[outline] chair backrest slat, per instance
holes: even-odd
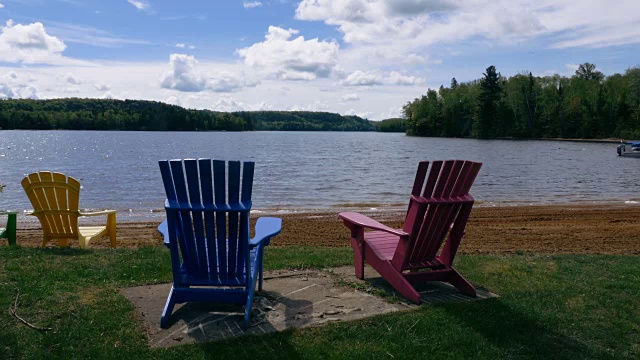
[[[429,174],[427,182],[424,188],[423,197],[426,198],[431,198],[433,193],[434,188],[438,179],[439,174],[443,164],[443,161],[434,161],[431,170]]]
[[[241,200],[243,204],[250,206],[252,195],[252,189],[253,179],[254,175],[255,163],[251,162],[244,162],[243,166],[242,185]]]
[[[181,256],[182,264],[180,271],[187,275],[186,279],[197,280],[198,284],[210,283],[218,285],[241,286],[247,281],[249,250],[249,222],[250,202],[254,164],[250,162],[233,161],[226,163],[220,160],[200,159],[198,160],[176,160],[160,162],[165,189],[173,187],[173,190],[167,190],[167,216],[175,216],[174,220],[168,223],[177,225],[178,229],[170,229],[170,245],[173,257]],[[184,281],[181,275],[176,279],[174,268],[174,281]]]
[[[238,213],[234,211],[228,212],[228,228],[229,232],[228,237],[228,270],[231,275],[238,272],[237,267],[244,261],[240,261],[239,257],[242,258],[242,254],[238,252],[239,248],[238,239]],[[239,203],[240,195],[240,163],[237,161],[228,161],[228,203],[231,204]]]
[[[436,258],[444,241],[456,221],[467,221],[469,215],[459,216],[464,204],[468,204],[472,199],[469,195],[469,191],[479,171],[482,164],[469,161],[451,161],[434,161],[428,170],[428,162],[420,162],[412,190],[412,196],[405,221],[404,231],[410,234],[406,244],[402,245],[402,250],[395,250],[400,259],[394,259],[394,263],[401,264],[404,270],[420,268]],[[460,224],[463,228],[465,224]]]
[[[205,239],[203,217],[203,211],[197,211],[200,209],[204,209],[200,192],[200,176],[198,168],[198,161],[194,159],[184,160],[184,166],[186,173],[189,197],[189,201],[193,210],[190,214],[193,226],[194,239]],[[196,254],[198,261],[198,269],[202,275],[208,274],[208,261],[206,251],[206,244],[202,241],[194,241]]]
[[[180,207],[178,221],[180,225],[179,238],[181,243],[182,255],[185,267],[192,274],[202,276],[198,264],[197,251],[194,244],[195,240],[193,232],[193,228],[190,211],[181,209],[189,209],[190,205],[189,199],[187,193],[184,170],[182,161],[178,160],[171,160],[170,165],[173,184],[177,198],[176,201]]]
[[[416,196],[420,196],[424,185],[424,180],[425,180],[429,164],[429,161],[420,161],[418,168],[411,193],[411,195]]]
[[[55,191],[53,187],[53,174],[50,172],[41,172],[40,177],[42,182],[51,184],[51,186],[47,186],[43,187],[44,192],[44,196],[48,205],[48,210],[62,210],[59,205],[56,198]],[[64,233],[64,229],[61,217],[63,216],[58,213],[52,211],[44,214],[50,218],[50,223],[53,223],[56,233]]]
[[[218,212],[216,215],[216,237],[218,261],[218,270],[222,281],[228,281],[228,248],[227,244],[226,213],[222,212]],[[225,161],[213,160],[214,183],[215,204],[216,206],[223,207],[226,203],[226,184]]]
[[[216,237],[215,214],[213,211],[204,211],[204,217],[206,238],[207,254],[207,260],[210,267],[215,267],[215,270],[211,272],[210,276],[215,278],[220,273],[220,269],[218,267],[218,257]],[[199,159],[198,161],[200,173],[200,187],[203,206],[206,208],[212,208],[214,205],[214,196],[212,184],[213,184],[212,171],[212,162],[208,159]]]

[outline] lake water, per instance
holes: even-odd
[[[307,132],[107,132],[81,131],[0,131],[0,183],[8,185],[0,197],[0,208],[23,211],[32,208],[19,182],[27,173],[46,170],[61,172],[79,179],[82,185],[81,207],[88,209],[118,209],[120,220],[143,220],[163,217],[164,192],[157,161],[166,159],[203,157],[231,160],[252,160],[256,162],[253,198],[254,210],[271,212],[343,209],[348,204],[365,204],[366,208],[397,209],[405,206],[419,160],[468,159],[485,163],[471,192],[482,206],[521,204],[589,203],[609,202],[620,203],[640,201],[640,184],[635,179],[640,163],[638,159],[616,157],[615,144],[538,141],[522,141],[422,138],[408,137],[403,134]]]

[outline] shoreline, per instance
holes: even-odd
[[[308,208],[302,207],[291,207],[281,206],[273,208],[257,209],[251,209],[251,217],[272,216],[290,216],[295,215],[306,216],[315,216],[349,211],[354,212],[359,212],[375,216],[386,214],[405,213],[407,204],[375,204],[371,203],[359,204],[340,204],[329,207]],[[596,207],[619,208],[630,208],[637,206],[640,210],[640,197],[632,200],[577,200],[572,202],[542,203],[534,203],[510,202],[506,201],[496,202],[477,200],[474,205],[474,209],[484,209],[488,208],[497,209],[528,208],[532,207],[549,208]],[[165,218],[165,209],[154,209],[142,211],[131,211],[126,209],[118,211],[118,223],[143,223],[161,221]],[[39,225],[37,218],[28,215],[33,210],[5,210],[18,212],[18,229],[21,223]],[[80,217],[80,224],[92,224],[104,222],[100,217]],[[108,209],[80,209],[84,212],[88,212],[106,210]]]
[[[640,231],[640,206],[620,204],[608,205],[572,205],[474,207],[460,249],[460,253],[475,254],[511,254],[523,252],[531,252],[551,254],[615,254],[640,255],[640,242],[635,238]],[[349,233],[337,216],[338,212],[355,210],[351,208],[342,208],[335,211],[309,213],[273,214],[283,219],[283,232],[272,240],[272,246],[300,246],[349,247]],[[162,218],[155,221],[118,221],[118,248],[136,248],[148,246],[162,246],[162,239],[155,229]],[[39,246],[42,239],[42,233],[38,222],[19,222],[17,243],[22,246]],[[394,228],[402,228],[405,210],[399,211],[370,211],[367,215]],[[90,243],[90,249],[104,249],[109,247],[108,239],[104,238]],[[252,224],[259,216],[272,216],[264,214],[251,214]],[[77,247],[77,242],[72,242],[72,247]],[[0,242],[0,246],[6,246],[6,242]],[[48,246],[56,246],[54,242]]]

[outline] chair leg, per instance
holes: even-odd
[[[400,273],[389,265],[386,272],[381,273],[382,277],[397,291],[403,296],[409,300],[419,305],[421,302],[420,294],[416,291],[412,284]]]
[[[474,287],[461,275],[457,271],[452,268],[449,277],[448,282],[451,284],[463,294],[473,297],[476,297],[476,291]]]
[[[250,287],[248,293],[243,322],[243,330],[247,330],[248,329],[249,321],[251,313],[252,308],[252,304],[255,293],[256,277],[254,277],[258,274],[254,274],[252,279],[250,281]]]
[[[79,247],[82,249],[86,249],[91,239],[89,236],[89,238],[79,235],[78,238],[79,243]]]
[[[14,213],[10,213],[9,215],[8,213],[7,227],[6,227],[8,243],[9,245],[14,246],[16,245],[16,226],[17,228],[16,214]]]
[[[109,235],[110,241],[110,246],[113,248],[117,247],[116,246],[116,215],[117,214],[113,213],[112,214],[108,214],[107,221],[107,227]]]
[[[360,279],[364,279],[364,243],[360,242],[360,243],[355,239],[351,237],[351,244],[354,254],[355,276]]]
[[[173,285],[172,287],[163,311],[160,324],[161,328],[167,328],[168,322],[171,316],[174,307],[176,303],[175,301],[174,294],[174,290]]]
[[[259,281],[258,290],[261,291],[263,290],[263,273],[264,251],[263,249],[260,249],[259,268]]]

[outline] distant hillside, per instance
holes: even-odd
[[[376,131],[383,132],[397,132],[404,133],[406,130],[406,120],[401,118],[392,118],[390,119],[386,119],[375,123],[376,127]]]
[[[311,131],[376,131],[376,127],[368,121],[356,116],[345,116],[337,114],[324,112],[311,112],[269,111],[258,111],[254,112],[235,112],[231,114],[243,119],[253,124],[254,130]]]
[[[338,114],[322,112],[297,112],[275,111],[240,112],[229,113],[189,109],[154,101],[68,98],[68,99],[36,100],[27,99],[13,100],[0,100],[0,129],[37,129],[41,130],[58,129],[83,130],[137,130],[160,131],[248,131],[254,130],[315,131],[375,131],[376,127],[365,120],[356,116],[342,116]]]

